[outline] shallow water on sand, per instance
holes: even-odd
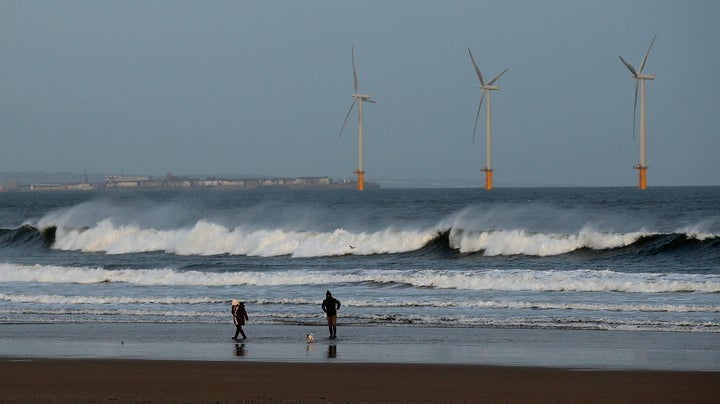
[[[23,324],[1,325],[0,356],[27,359],[43,357],[62,358],[161,359],[228,361],[411,363],[492,365],[599,369],[628,369],[720,371],[720,341],[715,333],[683,333],[521,329],[427,328],[392,326],[340,326],[338,339],[329,340],[323,326],[247,325],[248,340],[233,341],[230,337],[234,328],[230,325],[158,324]],[[315,343],[306,343],[306,333],[314,333]]]

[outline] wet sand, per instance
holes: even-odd
[[[714,333],[601,332],[564,330],[479,329],[429,329],[414,327],[341,327],[339,340],[326,340],[323,327],[256,325],[247,328],[249,341],[231,341],[225,324],[81,324],[0,324],[0,402],[77,402],[124,403],[128,402],[295,403],[422,402],[427,403],[476,402],[716,402],[720,396],[720,341]],[[304,332],[315,332],[318,340],[312,344],[304,342]]]
[[[0,324],[0,357],[23,359],[105,359],[317,363],[387,363],[529,367],[605,370],[720,371],[720,340],[717,333],[617,332],[578,330],[509,329],[396,327],[388,326],[364,327],[342,326],[338,331],[340,338],[328,341],[325,328],[290,325],[249,325],[246,330],[248,341],[234,341],[230,339],[235,327],[224,324],[206,324],[64,323],[60,324]],[[313,345],[305,342],[306,332],[314,332],[317,340]]]
[[[531,367],[508,367],[432,364],[302,363],[99,359],[41,359],[19,360],[6,358],[0,360],[0,402],[95,402],[114,403],[137,402],[244,402],[267,403],[294,402],[331,403],[344,402],[575,402],[716,402],[720,396],[720,372],[599,370],[580,370]]]

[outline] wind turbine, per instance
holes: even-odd
[[[637,105],[638,87],[640,91],[640,154],[640,162],[632,168],[639,169],[639,189],[643,190],[646,189],[646,169],[648,168],[646,164],[645,129],[645,80],[654,80],[655,75],[648,75],[643,73],[647,58],[651,48],[657,36],[657,33],[651,41],[649,46],[643,58],[638,70],[637,70],[620,56],[620,60],[630,71],[635,81],[635,96],[633,122],[633,136],[635,132],[635,124]]]
[[[357,189],[361,192],[364,188],[364,180],[363,153],[363,117],[362,113],[363,109],[363,102],[368,102],[375,103],[375,101],[371,100],[371,95],[360,94],[358,90],[358,83],[354,59],[354,46],[352,49],[352,61],[354,84],[353,100],[347,113],[340,132],[339,137],[340,137],[350,114],[355,104],[358,103],[358,168],[353,172],[357,174]]]
[[[474,143],[478,120],[484,98],[487,93],[486,116],[486,166],[480,170],[485,172],[485,188],[489,190],[492,189],[492,176],[491,143],[492,139],[491,124],[491,102],[490,91],[499,90],[499,87],[494,85],[495,81],[506,72],[510,69],[507,68],[496,76],[489,82],[485,83],[482,75],[477,65],[469,48],[468,51],[475,70],[480,81],[482,93],[476,116],[473,134],[473,145]]]

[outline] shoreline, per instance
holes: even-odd
[[[231,324],[65,323],[61,324],[0,324],[0,403],[96,402],[101,403],[151,403],[178,402],[251,403],[422,402],[426,403],[523,402],[555,403],[562,402],[715,402],[720,395],[720,341],[717,333],[686,333],[527,329],[431,328],[388,326],[338,326],[339,339],[327,340],[325,326],[270,325],[246,324],[247,341],[232,341],[230,337],[235,328]],[[317,342],[307,344],[304,333],[313,331]]]
[[[150,360],[104,359],[47,359],[13,360],[0,357],[0,380],[4,381],[0,394],[0,401],[14,403],[86,401],[119,403],[132,402],[243,402],[266,403],[301,402],[558,402],[714,402],[720,395],[720,372],[672,371],[578,370],[536,367],[516,367],[439,364],[343,363],[291,363],[204,361]]]
[[[36,323],[32,324],[0,324],[0,358],[36,360],[42,358],[56,359],[202,361],[223,362],[352,363],[537,367],[568,369],[646,371],[701,371],[720,372],[720,339],[717,333],[527,329],[459,328],[433,328],[394,326],[338,326],[338,339],[328,340],[326,326],[248,324],[244,328],[250,339],[235,341],[229,338],[235,333],[233,324],[171,323]],[[308,343],[304,336],[310,332],[315,334],[315,343]]]

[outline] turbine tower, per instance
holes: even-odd
[[[362,113],[363,109],[363,102],[368,102],[375,103],[375,101],[371,100],[371,95],[360,94],[358,90],[358,83],[354,59],[354,47],[351,49],[352,53],[352,61],[354,84],[353,100],[347,113],[340,132],[339,137],[341,136],[350,114],[357,101],[358,105],[358,168],[353,172],[357,174],[357,189],[361,192],[364,188],[364,180],[363,153],[363,117]]]
[[[486,165],[480,170],[485,172],[485,189],[492,190],[492,175],[491,144],[492,140],[491,123],[491,102],[490,91],[499,90],[499,87],[494,85],[495,81],[506,72],[510,69],[507,68],[496,76],[489,82],[485,83],[482,75],[477,65],[469,48],[468,49],[475,70],[480,81],[482,93],[476,116],[473,134],[473,145],[474,143],[478,120],[484,98],[487,93],[486,116]]]
[[[646,189],[646,169],[648,168],[646,164],[646,150],[645,141],[646,143],[645,132],[646,128],[645,123],[645,80],[654,80],[655,75],[648,75],[643,73],[647,58],[651,48],[657,36],[656,34],[651,41],[649,46],[637,71],[636,69],[621,57],[619,58],[622,62],[630,71],[635,81],[635,96],[633,122],[633,136],[635,132],[635,126],[638,92],[638,88],[640,92],[640,116],[639,120],[640,130],[640,162],[632,168],[639,169],[639,189],[643,190]]]

